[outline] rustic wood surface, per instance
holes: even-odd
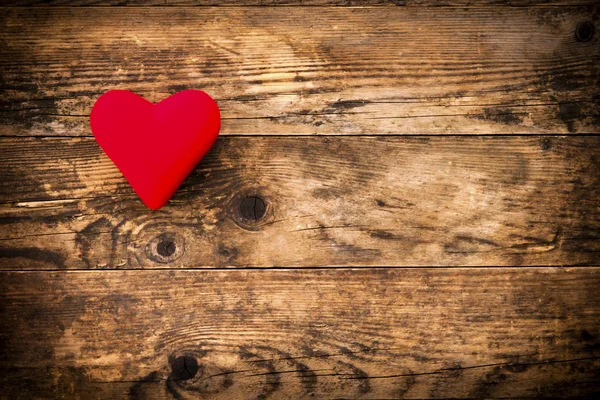
[[[119,8],[50,8],[0,8],[0,69],[2,77],[0,136],[90,136],[88,116],[94,101],[106,90],[117,88],[132,90],[155,102],[184,88],[203,89],[214,95],[222,110],[224,134],[419,134],[600,133],[600,43],[596,34],[590,41],[576,41],[577,24],[588,22],[599,29],[597,7],[470,8],[374,7],[358,8],[326,7],[283,7]]]
[[[314,398],[373,399],[600,398],[600,6],[587,0],[186,0],[4,0],[0,8],[0,399],[293,399]],[[88,114],[94,102],[106,89],[130,89],[155,102],[182,89],[203,89],[215,97],[223,113],[223,135],[164,209],[148,211],[91,137]]]
[[[520,7],[543,6],[565,6],[579,5],[594,6],[594,0],[3,0],[0,6],[417,6],[421,7],[434,6],[466,6],[470,7],[477,6],[505,6]]]
[[[598,394],[600,333],[599,268],[453,269],[424,269],[217,271],[130,271],[54,273],[42,272],[0,273],[0,297],[3,303],[0,333],[4,350],[0,359],[3,387],[21,399],[44,392],[44,398],[204,398],[227,399],[250,398],[288,399],[293,398],[520,398]]]
[[[157,212],[149,212],[92,138],[0,139],[4,151],[0,157],[0,175],[7,177],[0,183],[1,269],[123,268],[143,268],[315,266],[550,265],[600,264],[600,137],[335,137],[223,137],[185,182],[168,205]],[[160,247],[169,245],[171,254]]]

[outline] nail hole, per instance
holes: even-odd
[[[242,200],[240,207],[240,211],[243,217],[248,220],[253,221],[257,221],[261,219],[265,215],[266,209],[266,204],[263,199],[257,196],[250,196]]]
[[[575,35],[577,40],[581,42],[585,42],[590,40],[593,38],[595,31],[595,27],[593,23],[589,21],[583,21],[585,22],[580,22],[577,26],[575,30]]]
[[[176,246],[175,244],[172,240],[168,239],[163,239],[158,243],[157,248],[157,250],[158,254],[164,257],[168,257],[172,255],[175,251],[176,250]]]
[[[175,381],[192,379],[196,375],[199,368],[197,360],[193,357],[187,356],[180,356],[171,364],[172,370],[170,379]]]

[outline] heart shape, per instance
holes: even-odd
[[[145,204],[153,210],[164,206],[186,177],[209,150],[217,138],[220,128],[220,113],[216,102],[206,93],[196,90],[186,90],[175,94],[156,104],[152,103],[132,92],[124,90],[112,90],[102,95],[95,103],[90,115],[90,125],[96,140],[103,150],[119,169]]]

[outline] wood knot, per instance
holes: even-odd
[[[223,392],[227,390],[235,384],[233,376],[235,372],[228,367],[238,361],[235,351],[214,352],[206,348],[184,350],[184,353],[176,352],[169,355],[168,362],[171,367],[171,371],[166,382],[167,388],[173,398],[182,399],[212,398],[217,394],[222,398],[261,398],[259,393],[253,396],[234,395],[243,389],[243,382],[234,390],[230,396],[223,396]],[[223,358],[232,363],[226,366],[220,365]]]
[[[160,263],[169,263],[179,258],[184,252],[184,237],[175,233],[164,233],[152,239],[147,245],[144,251],[150,260]]]
[[[182,381],[191,379],[195,377],[198,371],[199,367],[198,362],[195,357],[185,355],[176,358],[171,364],[172,371],[168,379],[175,381]]]
[[[247,230],[259,230],[269,219],[271,212],[271,206],[264,196],[254,192],[244,194],[240,194],[234,198],[230,208],[233,218],[237,225]]]
[[[256,196],[249,196],[242,200],[240,206],[240,211],[242,216],[247,220],[256,222],[263,218],[265,214],[266,210],[266,204],[264,200],[260,197]]]
[[[176,246],[174,242],[170,239],[162,238],[158,244],[157,249],[158,254],[164,257],[168,257],[172,255],[175,251],[176,250]]]
[[[595,27],[593,23],[589,21],[584,21],[577,24],[575,31],[575,36],[577,41],[581,42],[585,42],[589,41],[593,38],[595,31]]]

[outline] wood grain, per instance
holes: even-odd
[[[215,97],[222,110],[224,134],[459,134],[600,133],[600,44],[597,33],[591,41],[577,42],[574,32],[579,22],[591,21],[599,31],[597,7],[562,7],[528,8],[423,8],[419,7],[359,8],[325,7],[280,7],[120,8],[118,12],[107,8],[0,8],[0,72],[2,76],[0,136],[90,136],[88,116],[94,101],[105,91],[118,88],[132,90],[155,102],[181,89],[203,89]]]
[[[591,396],[598,393],[600,374],[600,297],[596,296],[600,281],[599,268],[472,269],[408,269],[260,271],[149,271],[0,273],[0,284],[2,357],[0,363],[3,394],[12,399],[27,398],[43,393],[45,398],[195,398],[208,396],[212,399],[263,398],[275,399],[326,398],[510,398]]]
[[[5,138],[1,140],[0,169],[1,233],[0,269],[248,267],[299,266],[499,266],[600,264],[600,136],[535,137],[398,137],[264,137],[221,137],[166,207],[154,213],[145,207],[92,138]]]
[[[517,7],[591,5],[595,4],[590,0],[241,0],[117,0],[3,0],[0,6],[411,6],[428,7],[451,6],[506,6]]]

